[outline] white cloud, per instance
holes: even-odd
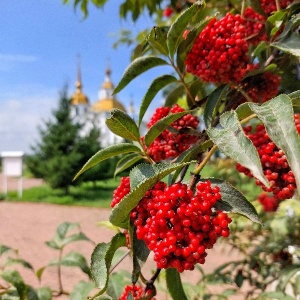
[[[48,120],[51,115],[51,110],[57,106],[58,100],[58,93],[50,90],[41,90],[37,91],[31,96],[22,94],[20,89],[16,89],[8,98],[8,93],[6,99],[2,96],[0,99],[1,110],[0,111],[0,151],[23,151],[28,153],[30,150],[30,145],[34,145],[39,137],[37,127],[43,124],[43,120]]]
[[[38,57],[36,56],[31,55],[17,54],[1,54],[0,52],[0,63],[3,62],[9,62],[24,63],[28,63],[33,62],[38,60]]]
[[[33,55],[15,54],[1,54],[0,52],[0,71],[9,71],[17,65],[20,64],[28,63],[32,63],[38,61],[39,59],[38,57]]]

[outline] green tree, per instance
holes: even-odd
[[[92,151],[99,150],[100,147],[95,136],[95,131],[92,131],[88,137],[84,138],[80,136],[81,125],[73,123],[69,112],[70,108],[66,88],[61,93],[58,108],[52,112],[53,119],[44,122],[43,126],[39,127],[40,140],[36,145],[31,147],[33,151],[33,155],[29,156],[26,161],[28,167],[34,176],[42,178],[53,188],[59,188],[63,189],[67,194],[71,185],[80,183],[80,181],[73,182],[73,177],[90,155]]]

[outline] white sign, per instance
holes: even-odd
[[[18,192],[19,197],[21,198],[22,196],[22,158],[24,154],[23,152],[19,151],[16,151],[12,152],[3,152],[1,153],[2,161],[3,181],[3,190],[7,196],[8,181],[8,177],[19,177]]]
[[[18,152],[20,151],[16,152],[3,152],[1,153],[2,161],[2,165],[3,173],[5,176],[16,177],[21,177],[22,175],[22,160],[23,152]]]

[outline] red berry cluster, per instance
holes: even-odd
[[[242,88],[252,100],[253,102],[258,103],[263,103],[269,100],[278,95],[281,80],[281,76],[270,72],[265,72],[265,73],[254,76],[253,77],[245,78],[241,84]],[[240,94],[241,98],[238,102],[239,104],[243,103],[248,100]]]
[[[212,208],[216,202],[221,198],[219,191],[219,187],[212,187],[209,181],[197,183],[195,196],[186,184],[176,183],[168,187],[165,183],[159,182],[150,190],[148,191],[138,205],[131,213],[131,217],[136,227],[136,233],[138,238],[144,240],[149,249],[154,252],[154,258],[158,268],[175,268],[180,272],[194,269],[194,265],[198,263],[203,264],[207,255],[206,250],[212,248],[219,236],[228,237],[229,233],[228,225],[231,221],[227,214],[221,211],[213,212]]]
[[[180,131],[189,128],[195,129],[198,127],[199,121],[198,117],[188,114],[173,122],[171,125],[175,130],[179,131],[177,134],[166,129],[159,135],[147,149],[148,154],[154,161],[158,162],[163,160],[177,157],[178,155],[186,150],[199,139],[197,136],[193,136],[189,134],[181,133]],[[161,107],[157,108],[150,120],[147,126],[151,128],[156,122],[165,117],[170,113],[177,113],[182,112],[185,110],[176,104],[173,108],[167,107]]]
[[[252,68],[252,64],[249,63],[248,48],[248,43],[245,38],[247,33],[245,23],[245,19],[238,15],[233,15],[227,12],[226,16],[218,21],[214,17],[206,26],[196,39],[192,48],[187,55],[185,63],[187,71],[202,79],[204,82],[226,83],[235,82],[240,82],[248,70]]]
[[[244,15],[246,32],[245,35],[249,44],[257,45],[260,41],[265,41],[267,40],[267,36],[265,30],[265,26],[266,18],[263,16],[254,11],[251,7],[247,7],[244,13]]]
[[[114,190],[113,195],[113,200],[112,198],[111,206],[112,208],[118,204],[130,191],[130,178],[129,176],[127,177],[122,177],[121,180],[120,185]]]
[[[276,146],[270,139],[265,129],[264,125],[260,124],[256,126],[255,132],[251,133],[253,127],[249,126],[244,128],[244,130],[247,135],[251,140],[257,149],[262,165],[264,173],[270,184],[269,188],[265,187],[258,179],[256,183],[261,186],[264,191],[273,193],[275,198],[279,200],[287,199],[292,197],[294,193],[296,187],[294,175],[289,166],[285,155],[283,151]],[[237,170],[243,173],[248,176],[252,177],[252,175],[248,169],[244,167],[237,163]],[[296,127],[300,134],[300,125],[299,114],[294,115]]]
[[[274,12],[277,11],[276,2],[276,0],[261,0],[261,5],[266,14],[269,16]],[[293,2],[294,1],[288,0],[279,0],[280,8],[280,9],[284,9],[285,8]]]
[[[266,193],[262,193],[258,198],[259,203],[262,205],[264,211],[267,212],[273,212],[277,210],[279,205],[279,200],[273,196]]]
[[[138,300],[143,296],[144,290],[141,286],[133,284],[125,287],[123,294],[120,296],[119,300],[125,300],[129,299],[127,298],[130,292],[134,300]],[[150,300],[154,300],[156,299],[152,297]],[[152,292],[150,291],[149,291],[150,293]]]

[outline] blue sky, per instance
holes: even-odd
[[[109,59],[112,72],[112,81],[117,84],[130,61],[131,47],[121,46],[115,50],[112,47],[121,28],[129,28],[134,31],[153,26],[152,21],[145,16],[141,18],[138,24],[133,24],[129,18],[125,21],[119,19],[119,4],[123,1],[117,0],[109,0],[107,5],[102,9],[96,9],[91,6],[88,18],[84,20],[80,10],[75,12],[72,5],[62,5],[62,0],[8,0],[1,6],[0,34],[0,151],[22,151],[29,152],[30,146],[36,144],[38,137],[37,126],[42,124],[42,120],[48,120],[51,115],[51,110],[57,107],[60,91],[66,82],[69,87],[69,94],[73,94],[77,68],[77,57],[80,53],[83,89],[93,104],[97,99],[98,91],[103,81],[105,69]],[[155,75],[157,71],[144,74],[140,79],[136,79],[116,96],[127,107],[132,98],[137,109],[142,98]]]

